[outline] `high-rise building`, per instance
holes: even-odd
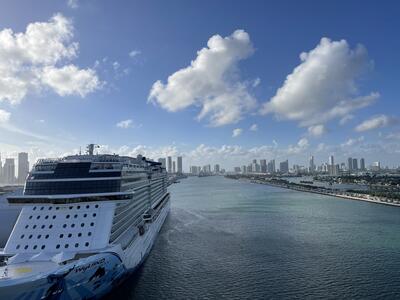
[[[158,162],[161,163],[163,168],[166,168],[166,159],[164,158],[160,158],[159,157]]]
[[[276,172],[275,161],[276,160],[272,160],[268,162],[267,167],[267,172],[271,174],[275,173]]]
[[[24,184],[25,181],[29,171],[29,164],[28,157],[28,153],[24,152],[20,152],[22,153],[18,153],[18,180],[17,180],[19,184]]]
[[[12,158],[6,158],[5,163],[3,169],[3,177],[4,183],[9,184],[14,184],[15,182],[15,166],[14,159]]]
[[[355,158],[353,158],[352,162],[352,166],[353,170],[356,170],[354,171],[358,170],[358,160]]]
[[[261,159],[260,162],[260,170],[262,173],[266,173],[267,171],[267,163],[265,159]]]
[[[375,171],[379,171],[381,169],[380,162],[378,161],[374,162],[373,162],[371,166],[372,170]]]
[[[365,162],[364,158],[361,158],[360,161],[360,169],[361,171],[365,171],[366,170],[365,166]]]
[[[311,155],[309,161],[309,172],[312,173],[316,170],[315,169],[314,156]]]
[[[334,156],[332,155],[330,156],[329,157],[329,165],[334,166]]]
[[[183,156],[178,156],[177,159],[177,172],[180,174],[184,173],[183,172],[182,157]]]
[[[351,171],[353,170],[353,160],[350,156],[348,159],[348,170]]]
[[[177,162],[173,161],[173,166],[172,170],[173,168],[172,172],[175,173],[176,173],[176,163]]]
[[[219,164],[215,164],[214,167],[214,173],[218,174],[219,172],[220,174],[220,165]]]
[[[236,173],[240,173],[241,171],[240,167],[234,167],[234,172]]]
[[[286,161],[280,162],[280,172],[286,174],[284,173],[289,173],[289,164],[287,159]]]
[[[245,165],[244,164],[241,168],[241,173],[243,174],[247,173],[247,169]]]
[[[172,172],[172,157],[170,156],[167,157],[168,167],[168,171],[167,169],[168,173],[170,173]]]

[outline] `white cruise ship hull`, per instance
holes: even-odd
[[[156,219],[151,223],[147,223],[143,234],[137,238],[124,250],[119,247],[108,247],[97,253],[69,263],[68,262],[61,266],[52,262],[44,263],[43,261],[31,262],[27,262],[0,267],[0,299],[94,299],[102,297],[123,281],[126,277],[134,272],[144,261],[150,252],[157,236],[170,210],[170,201],[168,196],[167,202],[161,209]],[[32,276],[28,276],[31,272]]]

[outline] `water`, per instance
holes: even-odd
[[[348,298],[359,299],[400,298],[400,208],[386,206],[288,190],[226,179],[222,177],[187,178],[171,188],[171,213],[167,219],[150,255],[140,270],[120,288],[110,295],[108,299],[224,299],[309,298]]]

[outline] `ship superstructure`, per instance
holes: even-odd
[[[60,159],[41,159],[34,165],[26,180],[23,196],[8,197],[9,204],[23,207],[2,254],[3,262],[0,268],[0,299],[43,299],[52,298],[78,299],[102,296],[121,281],[128,273],[134,271],[143,261],[149,252],[160,229],[169,211],[169,195],[167,191],[167,173],[160,163],[151,161],[139,155],[135,158],[108,154],[93,155],[94,145],[89,145],[88,154],[68,156]]]

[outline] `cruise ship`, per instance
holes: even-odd
[[[21,211],[5,246],[0,255],[0,299],[96,299],[105,295],[139,267],[149,253],[169,211],[171,197],[167,191],[167,173],[160,163],[149,160],[142,156],[132,157],[107,154],[93,154],[95,145],[90,144],[86,154],[69,156],[58,159],[42,159],[35,164],[27,177],[22,195],[9,197],[8,201],[10,205],[21,207]]]

